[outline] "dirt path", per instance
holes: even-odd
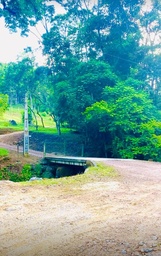
[[[161,184],[161,164],[157,163],[128,160],[106,160],[106,164],[115,166],[120,173],[120,177],[116,180],[105,182],[96,182],[77,187],[51,186],[45,187],[39,186],[23,186],[11,182],[3,181],[0,182],[0,256],[31,256],[35,255],[68,256],[101,256],[112,255],[116,256],[125,255],[161,255]]]
[[[99,181],[77,186],[65,186],[61,185],[43,186],[38,185],[34,186],[22,186],[21,184],[4,181],[0,181],[0,256],[110,256],[133,255],[161,256],[161,163],[130,160],[94,159],[97,161],[103,161],[108,165],[114,166],[121,175],[115,180],[103,181]]]
[[[21,146],[20,145],[18,150],[17,146],[17,143],[23,140],[23,136],[24,132],[20,131],[18,132],[17,132],[5,134],[0,135],[0,147],[1,147],[5,148],[9,150],[15,151],[19,150],[19,152],[23,152],[23,147]],[[41,157],[43,157],[43,152],[41,152],[33,150],[30,149],[30,154],[34,156]],[[21,143],[22,145],[22,142]]]

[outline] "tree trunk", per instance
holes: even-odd
[[[61,135],[60,120],[61,119],[57,116],[55,116],[54,119],[56,123],[56,127],[57,129],[58,135]]]
[[[45,128],[44,121],[41,115],[37,109],[37,115],[40,117],[43,128]]]
[[[34,117],[35,121],[36,125],[35,123],[36,130],[38,130],[38,123],[36,115],[34,111],[32,110],[34,109],[31,109],[30,105],[29,108],[31,111]]]

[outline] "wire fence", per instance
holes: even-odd
[[[43,153],[44,151],[44,155],[47,153],[51,153],[56,155],[71,156],[78,156],[82,157],[87,156],[95,156],[96,154],[95,150],[94,149],[91,145],[86,145],[82,143],[80,144],[76,143],[75,145],[73,142],[69,142],[65,141],[64,142],[54,143],[44,143],[42,149]]]
[[[82,138],[77,136],[66,136],[68,135],[55,136],[41,137],[40,134],[32,134],[30,140],[30,147],[31,149],[39,151],[44,152],[44,154],[48,153],[52,153],[52,154],[65,156],[96,157],[105,157],[105,153],[106,149],[104,147],[104,143],[102,140],[97,142],[98,143],[91,141],[83,142]]]
[[[59,156],[68,156],[87,157],[104,157],[104,152],[103,152],[101,147],[98,146],[98,147],[81,143],[79,145],[78,143],[74,144],[73,142],[69,142],[63,141],[65,142],[57,142],[52,143],[46,142],[39,144],[39,146],[34,147],[31,145],[30,144],[30,149],[31,149],[42,152],[44,156],[49,153],[49,154],[53,154]]]

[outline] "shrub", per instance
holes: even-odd
[[[9,176],[8,169],[6,168],[4,168],[0,170],[0,180],[9,180]]]
[[[31,173],[32,171],[32,176],[41,177],[42,172],[42,168],[41,164],[38,163],[32,166],[32,168]]]
[[[27,164],[25,164],[23,168],[21,174],[21,178],[22,176],[23,181],[26,181],[30,179],[32,175],[31,169],[31,165]]]
[[[28,181],[31,177],[32,175],[31,170],[31,166],[29,164],[25,164],[21,172],[19,173],[15,173],[10,171],[9,169],[5,168],[1,169],[0,172],[0,180],[9,180],[15,182]]]

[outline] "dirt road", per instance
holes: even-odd
[[[99,181],[79,186],[67,187],[62,185],[44,186],[24,186],[10,182],[4,181],[0,181],[0,256],[63,256],[102,256],[139,255],[157,256],[161,255],[161,164],[157,163],[129,160],[106,160],[106,164],[114,166],[119,171],[120,175],[117,179],[106,181]]]

